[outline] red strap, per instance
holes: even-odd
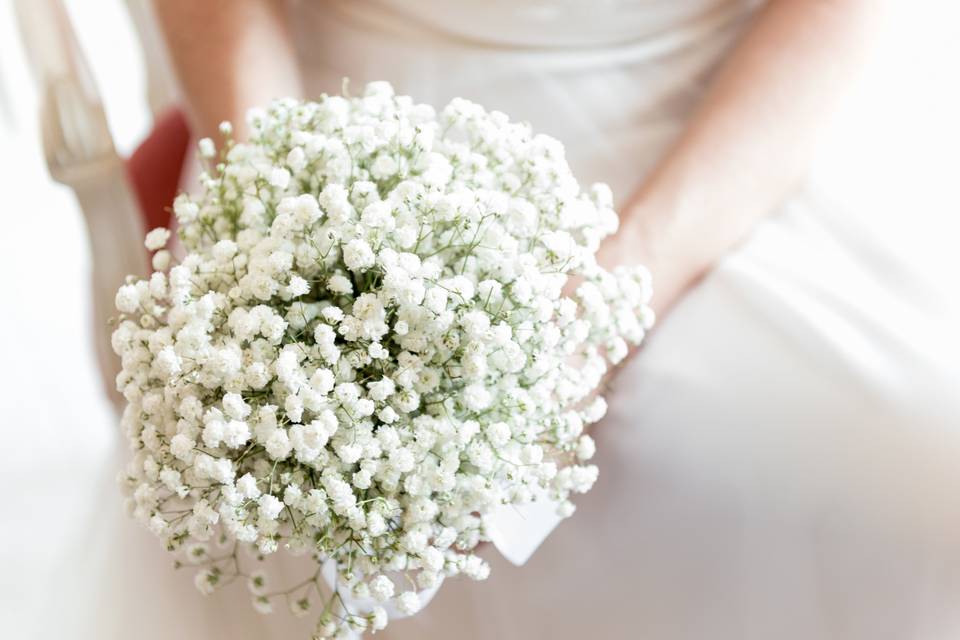
[[[172,107],[159,116],[152,131],[130,157],[127,162],[127,172],[144,217],[145,229],[149,230],[159,226],[170,227],[172,202],[178,192],[181,174],[190,139],[190,132],[184,115],[178,108]]]

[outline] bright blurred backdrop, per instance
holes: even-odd
[[[0,233],[0,355],[0,412],[5,436],[0,456],[0,484],[7,493],[0,526],[5,532],[0,565],[0,637],[27,638],[30,621],[40,615],[51,576],[62,575],[94,531],[87,506],[93,497],[111,505],[119,500],[111,482],[119,439],[114,411],[101,394],[92,344],[88,273],[90,262],[83,221],[70,190],[49,179],[39,143],[38,101],[18,36],[12,0],[0,0],[0,209],[4,224]],[[960,4],[928,1],[896,3],[874,60],[837,119],[813,176],[850,209],[899,235],[902,253],[940,284],[945,296],[958,297],[960,209],[957,191],[960,145],[960,83],[956,82],[960,48],[956,25],[960,23]],[[102,95],[115,141],[121,153],[130,153],[149,130],[153,111],[174,99],[169,77],[160,72],[148,89],[145,60],[156,57],[157,39],[150,39],[146,57],[125,4],[120,0],[65,0]],[[63,466],[73,480],[66,487],[32,471],[36,459]],[[928,221],[939,218],[939,233],[931,233]]]

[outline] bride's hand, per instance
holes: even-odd
[[[607,268],[620,264],[646,264],[653,276],[653,308],[660,317],[725,254],[744,238],[760,219],[774,210],[800,182],[816,147],[817,136],[868,50],[882,2],[858,0],[807,2],[800,0],[772,0],[757,14],[752,26],[724,62],[679,137],[667,148],[629,207],[621,208],[621,229],[601,247],[600,263]]]
[[[609,271],[620,265],[642,265],[649,269],[653,277],[653,297],[650,305],[660,317],[697,279],[698,271],[690,261],[681,260],[680,252],[670,247],[673,241],[669,233],[669,227],[658,212],[645,206],[640,201],[622,210],[620,226],[616,233],[604,241],[597,254],[598,263]]]

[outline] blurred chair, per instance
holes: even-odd
[[[102,101],[61,0],[14,0],[24,46],[41,101],[41,131],[44,154],[52,178],[74,190],[84,216],[91,248],[95,346],[105,388],[115,403],[121,400],[114,386],[119,363],[110,346],[110,320],[116,317],[113,297],[126,276],[147,274],[148,258],[142,243],[145,230],[169,224],[169,208],[177,189],[190,134],[183,115],[173,107],[157,117],[154,129],[127,161],[118,155],[109,129]]]

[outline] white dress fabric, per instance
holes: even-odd
[[[635,638],[658,640],[940,640],[960,635],[960,384],[958,321],[946,298],[895,258],[897,237],[875,233],[866,213],[842,210],[823,195],[805,188],[762,224],[669,314],[612,384],[609,415],[595,430],[600,480],[523,568],[513,567],[488,546],[493,575],[485,583],[449,579],[428,607],[415,617],[393,623],[382,635],[389,640]],[[571,166],[582,182],[606,181],[624,203],[682,126],[717,64],[748,23],[757,3],[737,0],[307,0],[290,4],[309,93],[338,92],[345,76],[356,89],[368,80],[390,80],[398,91],[438,106],[458,95],[502,111],[564,141]],[[251,610],[242,584],[203,599],[194,591],[190,573],[174,572],[159,542],[123,516],[112,482],[120,454],[96,487],[86,487],[75,504],[103,504],[74,522],[73,546],[48,562],[70,568],[48,585],[51,614],[35,616],[34,637],[161,640],[292,640],[309,637],[310,625],[284,613],[263,617]]]
[[[512,567],[491,548],[492,577],[484,583],[448,580],[425,612],[387,628],[387,638],[642,638],[678,640],[947,638],[959,632],[957,561],[960,510],[955,503],[960,445],[960,345],[944,299],[893,257],[896,238],[875,237],[862,215],[841,210],[825,195],[806,188],[766,221],[664,320],[642,352],[614,379],[609,417],[595,429],[601,473],[596,487],[523,568]],[[295,21],[309,94],[337,91],[344,76],[355,86],[385,78],[400,92],[439,106],[459,95],[506,113],[564,141],[570,164],[582,182],[606,181],[625,202],[684,122],[717,64],[748,23],[757,3],[734,0],[466,0],[302,2]]]

